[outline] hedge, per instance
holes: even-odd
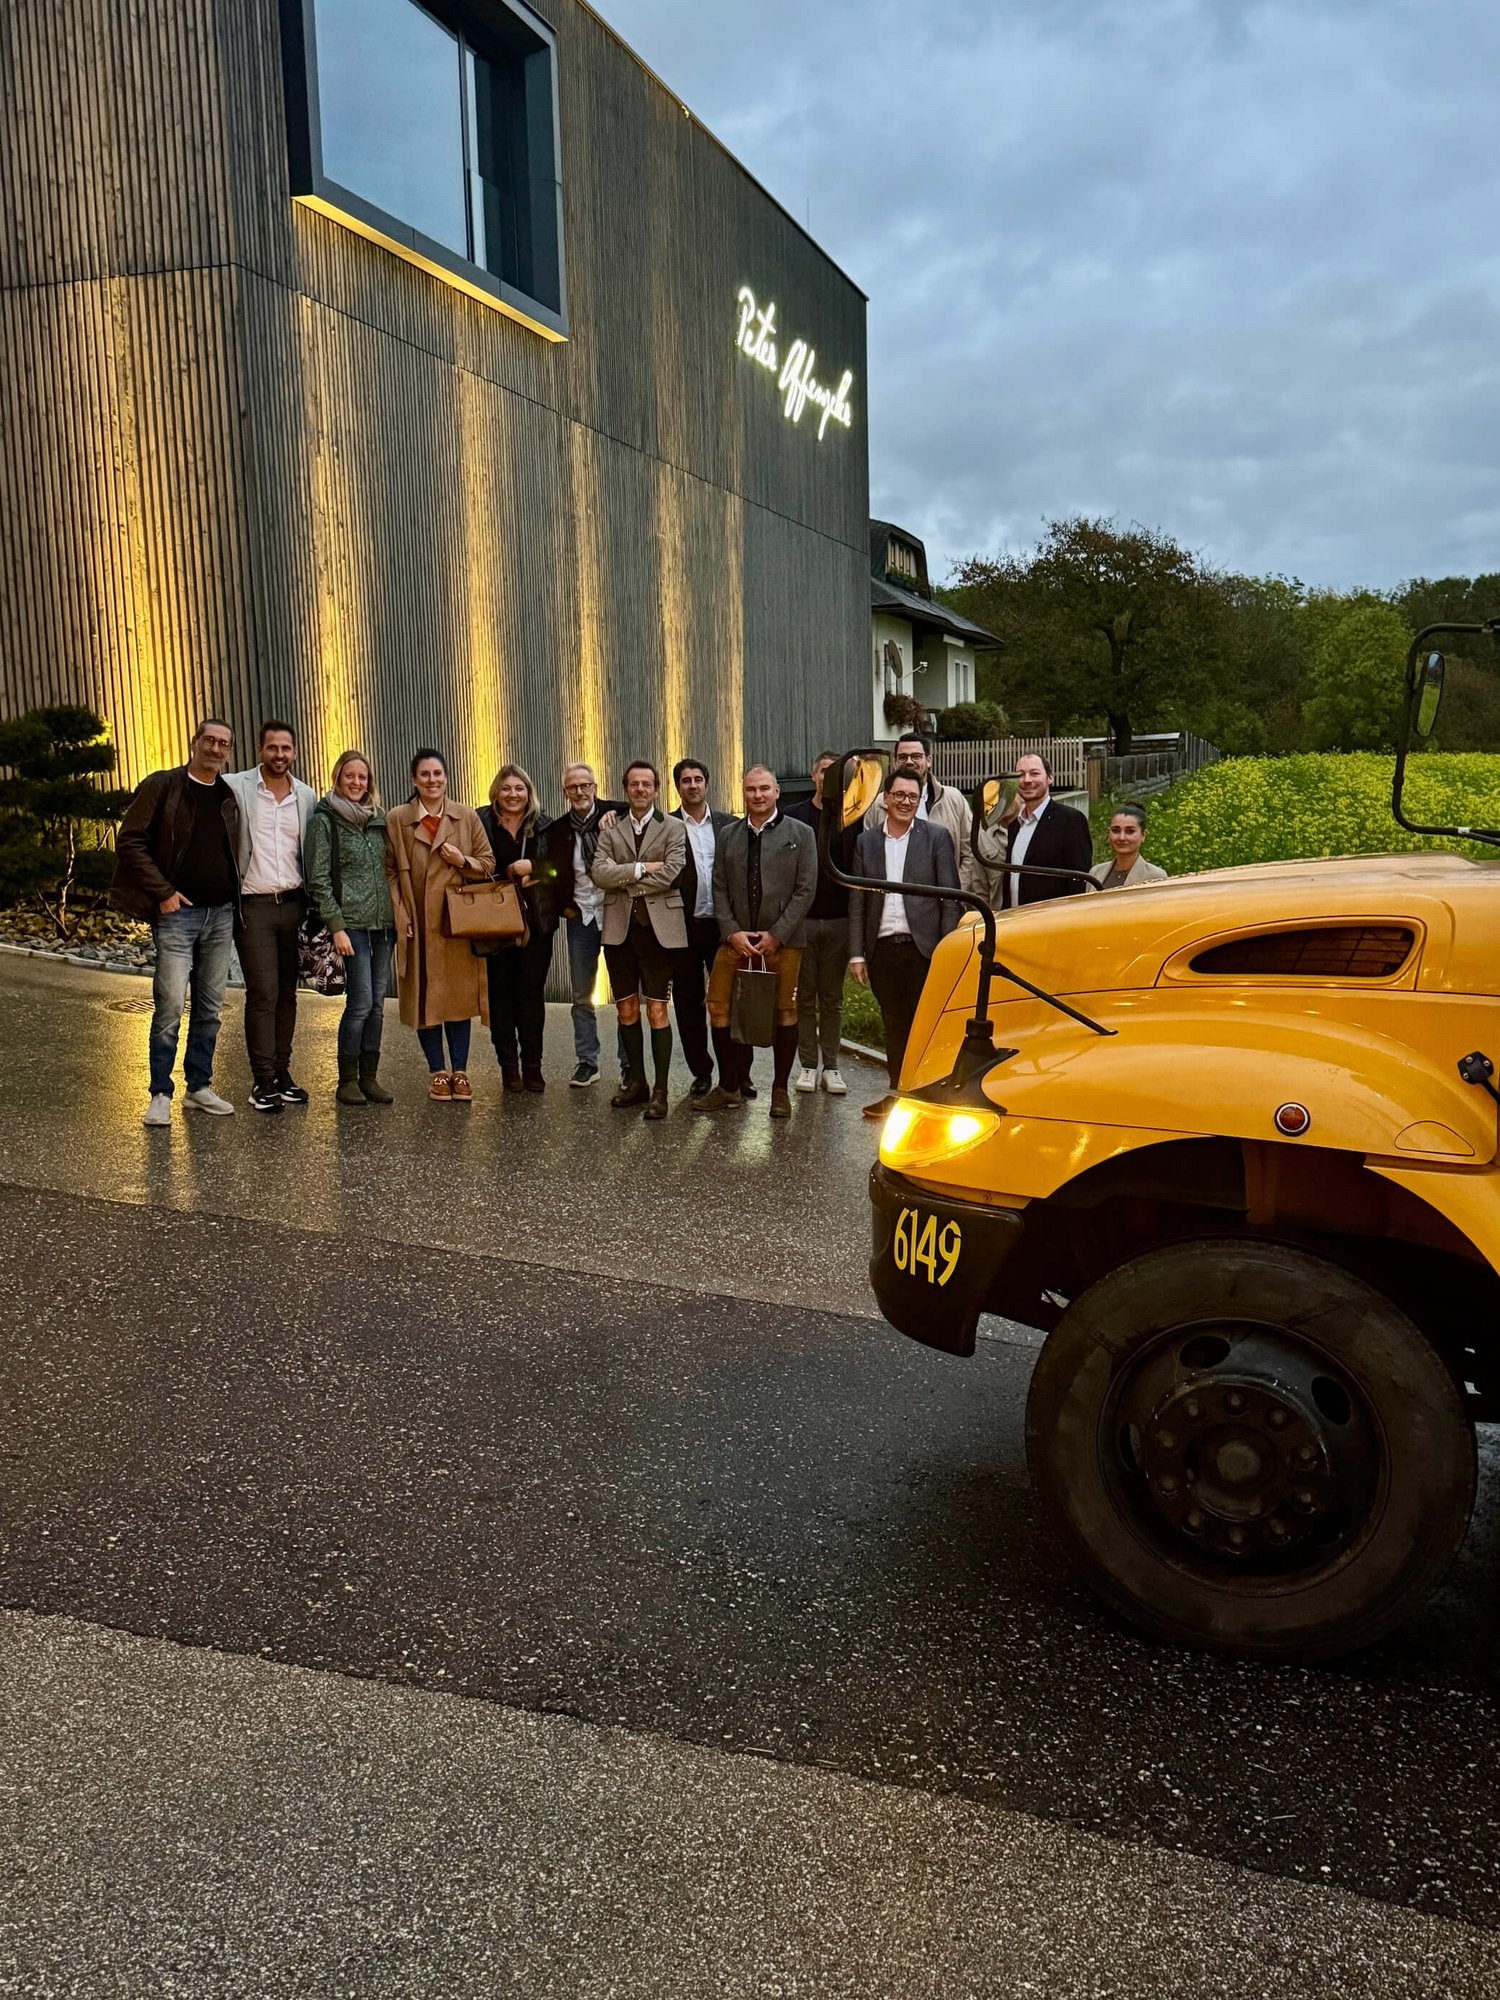
[[[1410,834],[1398,827],[1390,812],[1393,758],[1377,753],[1328,754],[1226,759],[1185,778],[1148,805],[1149,821],[1145,852],[1171,874],[1287,859],[1450,848],[1483,857],[1500,850]],[[1464,824],[1500,829],[1500,755],[1427,753],[1410,760],[1404,803],[1410,815],[1433,823]]]

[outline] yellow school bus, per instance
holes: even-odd
[[[884,1316],[905,1335],[954,1356],[973,1355],[979,1315],[992,1313],[1045,1332],[1028,1399],[1027,1450],[1033,1482],[1061,1538],[1097,1592],[1139,1627],[1166,1639],[1289,1660],[1321,1658],[1377,1639],[1411,1613],[1442,1578],[1463,1540],[1475,1492],[1475,1421],[1500,1415],[1500,1173],[1494,1064],[1500,1060],[1500,886],[1495,863],[1427,853],[1247,867],[1032,904],[995,918],[979,901],[935,951],[871,1181],[873,1286]],[[1414,642],[1392,806],[1403,826],[1500,845],[1491,831],[1418,826],[1402,807],[1407,745],[1435,720],[1443,660],[1419,650],[1435,629]],[[854,753],[827,781],[825,827],[864,804],[880,779],[867,753]]]

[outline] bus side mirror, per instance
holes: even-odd
[[[819,803],[824,812],[834,815],[840,827],[847,828],[858,823],[881,793],[885,782],[883,758],[875,751],[862,751],[846,755],[841,768],[838,761],[829,765],[823,775]]]
[[[1445,679],[1446,663],[1444,655],[1439,652],[1431,652],[1426,656],[1418,679],[1414,726],[1416,734],[1423,739],[1430,738],[1437,721]]]
[[[985,778],[972,796],[970,801],[973,819],[985,827],[1007,822],[1012,815],[1016,794],[1016,780],[1012,777],[990,776]]]

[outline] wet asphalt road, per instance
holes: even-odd
[[[145,1025],[106,1006],[127,984],[26,967],[0,970],[0,1028],[17,1054],[0,1079],[0,1602],[187,1643],[572,1717],[1007,1808],[1149,1848],[1179,1850],[1500,1929],[1495,1463],[1460,1567],[1424,1621],[1370,1656],[1311,1671],[1246,1666],[1149,1647],[1115,1625],[1070,1581],[1038,1527],[1021,1445],[1031,1346],[996,1324],[971,1364],[920,1351],[847,1302],[863,1247],[859,1188],[870,1151],[850,1106],[802,1105],[775,1153],[761,1123],[704,1142],[687,1117],[618,1137],[597,1094],[527,1105],[528,1127],[482,1101],[471,1124],[418,1104],[361,1127],[347,1143],[356,1195],[340,1209],[332,1111],[142,1135],[119,1049]],[[583,1159],[592,1159],[592,1270],[566,1269],[564,1216],[577,1217]],[[645,1142],[696,1147],[694,1172],[663,1201]],[[47,1103],[28,1089],[49,1036],[77,1087]],[[776,1244],[761,1243],[771,1175],[788,1221]],[[332,1009],[308,1020],[309,1054],[325,1050]],[[527,1228],[506,1228],[510,1188]],[[214,1189],[206,1215],[183,1187]]]

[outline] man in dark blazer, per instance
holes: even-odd
[[[627,809],[622,802],[598,799],[593,768],[581,761],[568,765],[562,775],[566,810],[543,829],[534,892],[544,912],[563,925],[568,954],[576,1067],[570,1084],[578,1089],[594,1084],[599,1074],[600,1049],[593,993],[602,945],[604,891],[594,884],[591,873],[600,831]],[[631,1081],[623,1039],[619,1040],[623,1082]]]
[[[979,856],[988,869],[999,871],[1001,863],[1072,870],[1087,875],[1093,864],[1092,838],[1086,815],[1050,797],[1051,767],[1043,756],[1028,752],[1017,759],[1017,813],[1004,829],[982,829],[977,840]],[[1081,880],[1002,872],[990,899],[996,910],[1007,910],[1058,897],[1084,893],[1087,885]]]
[[[904,1055],[932,953],[941,939],[956,926],[961,907],[957,902],[925,896],[908,896],[894,889],[883,896],[871,891],[850,891],[849,969],[858,982],[872,986],[882,1015],[891,1093],[864,1108],[867,1118],[882,1117],[895,1101]],[[930,883],[957,890],[960,886],[951,839],[944,828],[916,818],[921,786],[916,776],[898,768],[889,777],[884,794],[885,823],[862,831],[855,849],[853,874],[895,883]]]
[[[768,767],[757,765],[745,771],[742,783],[747,816],[733,824],[717,842],[713,879],[714,909],[722,939],[709,980],[707,1003],[721,1083],[693,1107],[706,1113],[741,1108],[751,1050],[730,1038],[729,1024],[735,974],[740,967],[760,960],[777,975],[771,1118],[790,1117],[789,1078],[797,1047],[797,989],[802,925],[817,887],[817,845],[810,827],[785,817],[779,810],[779,784]]]
[[[718,843],[735,823],[734,815],[712,810],[708,803],[710,772],[703,762],[688,756],[674,764],[672,778],[680,803],[672,816],[682,820],[688,843],[687,859],[679,881],[689,940],[673,978],[674,1007],[683,1053],[693,1077],[691,1096],[701,1099],[712,1089],[714,1064],[710,1046],[706,1005],[706,983],[721,941],[713,906],[713,865]]]

